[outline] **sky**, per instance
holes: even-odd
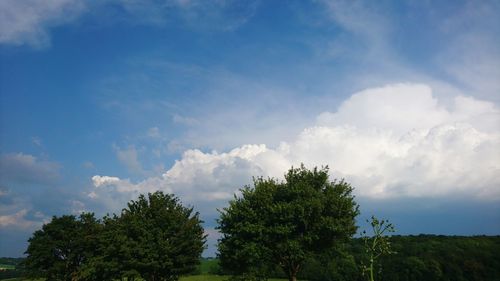
[[[282,178],[287,169],[303,164],[308,168],[328,166],[332,180],[342,178],[351,184],[362,214],[356,219],[361,231],[371,215],[390,220],[399,234],[500,235],[500,16],[500,1],[333,1],[131,0],[4,0],[0,2],[0,256],[22,257],[31,234],[54,216],[90,211],[99,216],[118,212],[140,194],[159,190],[177,195],[185,206],[192,206],[203,218],[209,243],[204,256],[215,256],[217,209],[225,207],[241,187],[251,184],[254,176]]]

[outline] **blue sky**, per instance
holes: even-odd
[[[288,168],[304,163],[307,167],[330,165],[332,178],[344,178],[353,185],[362,213],[358,224],[364,228],[364,219],[374,214],[393,221],[399,234],[500,234],[500,25],[498,1],[229,1],[171,0],[155,1],[117,0],[95,1],[69,0],[5,0],[0,6],[0,256],[21,256],[31,233],[54,215],[92,211],[99,215],[118,211],[139,194],[159,190],[176,194],[186,204],[194,206],[205,220],[210,243],[206,255],[214,255],[216,208],[224,207],[235,192],[255,176],[281,177]]]

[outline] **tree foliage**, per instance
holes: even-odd
[[[476,236],[472,237],[432,235],[403,236],[395,235],[390,238],[393,255],[380,255],[374,275],[377,280],[392,281],[438,281],[467,280],[498,281],[500,274],[500,236]],[[353,274],[338,274],[342,272],[352,272],[352,267],[349,262],[352,258],[358,266],[366,261],[369,257],[365,247],[365,242],[363,238],[355,238],[346,242],[342,247],[343,255],[333,252],[326,256],[315,259],[304,265],[304,271],[300,278],[305,280],[316,281],[367,281],[366,275],[362,277],[361,270],[357,269]]]
[[[245,274],[264,279],[277,265],[281,268],[289,280],[296,280],[297,275],[305,260],[321,252],[330,249],[338,242],[353,235],[356,231],[355,218],[359,213],[357,205],[352,194],[352,187],[344,181],[329,182],[328,168],[307,170],[303,165],[299,168],[292,168],[287,172],[284,183],[273,179],[255,178],[253,187],[247,186],[241,190],[241,195],[230,202],[228,207],[221,211],[218,228],[222,234],[219,244],[219,256],[222,267],[234,274]]]
[[[180,275],[188,273],[194,270],[198,264],[205,244],[205,236],[198,213],[193,213],[193,209],[182,206],[177,198],[161,192],[155,192],[147,196],[141,195],[137,201],[131,201],[118,219],[119,234],[124,238],[124,255],[128,257],[128,269],[137,271],[144,279],[153,281],[162,280],[177,280]]]
[[[403,236],[395,235],[390,238],[393,254],[380,256],[374,273],[377,280],[392,281],[441,281],[464,280],[498,281],[500,274],[500,236],[475,236],[471,237],[434,235]],[[297,279],[313,281],[367,281],[367,276],[362,274],[361,264],[365,263],[369,256],[366,251],[364,238],[352,238],[338,245],[329,251],[308,259],[304,263]],[[271,278],[284,278],[284,274],[278,271],[269,273]]]
[[[194,213],[192,208],[183,207],[177,198],[172,195],[156,192],[138,196],[138,200],[130,202],[120,215],[107,216],[101,221],[95,219],[93,214],[82,214],[78,219],[74,216],[54,217],[50,223],[44,225],[42,229],[35,232],[30,240],[25,264],[32,277],[44,277],[48,280],[113,280],[126,277],[128,281],[140,277],[145,280],[158,281],[166,281],[177,280],[181,274],[186,274],[196,269],[206,240],[198,213]]]
[[[489,280],[500,280],[500,236],[481,236],[469,237],[451,236],[420,235],[416,236],[391,236],[391,242],[392,248],[396,253],[392,255],[381,257],[379,261],[383,269],[380,273],[379,279],[386,281],[401,280],[405,281],[418,280],[441,280],[445,281],[458,280],[480,280],[484,281]]]
[[[51,221],[43,226],[41,230],[37,230],[28,241],[29,245],[26,252],[27,256],[24,264],[29,275],[33,277],[44,277],[48,280],[76,280],[79,274],[81,266],[95,255],[96,242],[102,226],[92,213],[83,213],[77,218],[71,215],[66,215],[59,217],[53,217]]]

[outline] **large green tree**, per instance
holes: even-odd
[[[240,191],[242,195],[229,202],[229,206],[220,211],[220,215],[218,228],[222,235],[219,244],[219,256],[222,268],[234,274],[248,274],[258,278],[263,278],[278,265],[291,281],[297,279],[297,274],[306,259],[334,247],[336,243],[356,233],[355,217],[359,214],[357,205],[352,194],[352,187],[343,180],[330,182],[329,178],[328,167],[320,169],[316,168],[308,170],[303,165],[299,168],[292,168],[285,175],[285,181],[281,182],[275,179],[266,179],[260,178],[254,179],[254,187],[247,186]]]
[[[108,221],[106,226],[110,228],[110,232],[104,232],[107,236],[102,238],[109,243],[104,251],[105,255],[103,259],[116,265],[123,274],[132,276],[139,275],[144,279],[153,281],[166,280],[178,280],[180,275],[192,272],[198,264],[206,239],[198,213],[194,213],[192,208],[184,207],[175,196],[158,191],[147,195],[140,195],[138,200],[130,202],[122,212],[120,216]]]
[[[48,280],[77,280],[82,266],[86,262],[95,255],[95,250],[97,247],[97,238],[102,229],[102,226],[92,213],[84,213],[77,217],[70,215],[66,215],[59,217],[54,216],[50,222],[43,225],[42,229],[35,231],[32,237],[28,240],[29,244],[27,251],[25,253],[27,257],[24,264],[30,276],[35,277],[44,277]]]
[[[96,254],[83,265],[79,275],[81,280],[93,280],[97,281],[108,280],[115,280],[125,277],[129,280],[133,280],[141,275],[137,271],[133,269],[134,258],[133,254],[137,247],[137,242],[127,236],[127,228],[122,222],[119,216],[114,215],[103,217],[103,229],[98,238],[98,244],[96,250]]]

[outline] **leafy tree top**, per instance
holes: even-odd
[[[97,238],[102,228],[100,222],[95,218],[93,213],[82,213],[78,218],[72,215],[64,215],[60,217],[54,216],[50,222],[43,225],[42,229],[35,231],[32,237],[28,240],[29,244],[26,254],[25,266],[30,276],[35,277],[45,277],[50,280],[73,280],[79,273],[80,266],[89,260],[94,254]]]
[[[140,195],[136,201],[130,201],[127,208],[123,209],[120,217],[115,218],[117,222],[115,235],[122,238],[127,247],[122,255],[129,256],[127,269],[136,271],[147,280],[177,280],[180,275],[188,273],[195,269],[199,261],[206,239],[200,218],[198,213],[193,212],[193,208],[184,207],[177,197],[158,191],[144,195]]]
[[[228,207],[221,211],[218,228],[222,234],[219,246],[221,265],[226,268],[233,268],[234,273],[248,272],[264,275],[266,271],[272,270],[268,265],[276,265],[281,267],[292,281],[296,275],[305,259],[334,246],[338,241],[351,236],[356,233],[355,217],[359,214],[357,205],[352,194],[352,187],[343,180],[329,182],[328,167],[307,170],[303,165],[299,168],[292,168],[285,175],[285,181],[281,182],[275,179],[255,178],[253,187],[247,186],[241,190],[241,195],[230,202]]]

